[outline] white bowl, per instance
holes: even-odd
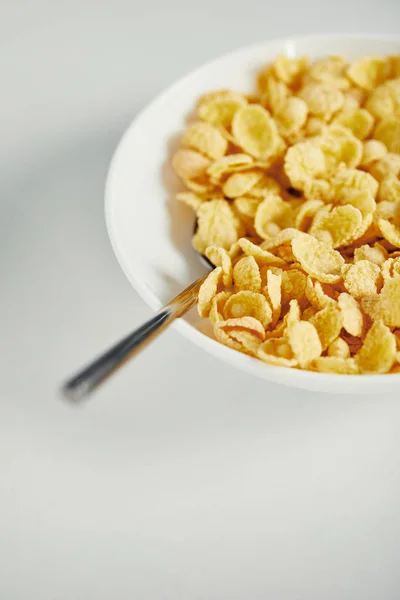
[[[280,52],[292,57],[300,55],[319,57],[331,54],[353,59],[360,56],[400,53],[400,39],[373,35],[319,35],[270,41],[235,51],[206,64],[170,87],[148,106],[132,123],[121,140],[111,163],[106,189],[106,218],[109,235],[117,258],[128,279],[146,302],[155,310],[159,308],[192,281],[204,273],[205,269],[191,246],[194,218],[189,208],[175,201],[174,194],[181,186],[170,165],[171,154],[198,97],[202,94],[213,89],[228,88],[249,92],[254,88],[256,73]],[[386,392],[400,389],[400,375],[351,376],[323,374],[292,369],[274,367],[223,346],[213,339],[207,322],[198,317],[193,309],[185,318],[176,322],[175,327],[184,335],[206,351],[238,368],[265,379],[294,387],[328,392],[361,393]]]

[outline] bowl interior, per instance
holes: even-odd
[[[270,41],[230,53],[200,68],[169,88],[147,107],[134,121],[123,136],[112,161],[106,187],[106,216],[109,235],[118,260],[129,280],[147,303],[154,309],[158,309],[187,285],[205,272],[205,268],[191,246],[194,218],[191,210],[175,200],[175,193],[183,188],[171,167],[171,156],[178,147],[179,137],[200,95],[213,89],[230,88],[249,93],[254,89],[257,72],[280,52],[290,56],[308,55],[314,58],[333,54],[352,59],[365,55],[395,54],[400,52],[400,40],[391,38],[366,35],[325,35]],[[308,389],[330,389],[334,380],[337,391],[375,391],[383,386],[396,387],[399,375],[354,377],[318,374],[290,369],[271,367],[223,346],[211,339],[209,325],[198,317],[196,310],[192,311],[175,325],[194,342],[223,359],[264,378]]]

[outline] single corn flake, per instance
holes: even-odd
[[[389,243],[398,248],[400,248],[400,228],[395,225],[388,220],[383,219],[379,219],[377,223],[379,230],[381,234]]]
[[[313,83],[306,84],[297,95],[307,103],[309,111],[312,115],[323,118],[327,121],[337,112],[342,108],[344,101],[344,95],[339,89],[328,83],[312,82]]]
[[[265,265],[284,266],[286,265],[285,261],[271,253],[259,246],[253,243],[249,240],[245,238],[241,238],[238,242],[239,246],[245,255],[249,256],[254,257],[259,265]]]
[[[318,357],[314,362],[314,366],[317,371],[323,373],[327,373],[347,375],[354,375],[359,373],[358,367],[354,358],[348,357],[350,358],[331,356]]]
[[[380,58],[368,57],[364,57],[353,62],[348,68],[347,75],[354,84],[368,91],[372,91],[388,77],[390,73],[390,66],[387,60]]]
[[[273,64],[272,68],[277,78],[281,80],[289,86],[295,85],[308,66],[310,61],[308,57],[290,58],[284,55],[279,55]]]
[[[374,139],[363,141],[363,153],[359,167],[365,167],[369,165],[375,161],[379,160],[385,156],[387,152],[387,149],[384,143]]]
[[[226,249],[221,247],[213,246],[209,246],[206,250],[205,255],[210,261],[214,266],[222,268],[222,280],[225,287],[230,288],[232,284],[232,261],[230,256]]]
[[[242,172],[231,174],[223,185],[222,189],[224,194],[228,198],[235,198],[243,195],[250,191],[257,182],[261,179],[263,175],[260,171],[251,171],[247,172]]]
[[[215,126],[228,127],[230,126],[233,118],[238,109],[247,104],[246,98],[241,94],[228,90],[221,90],[221,91],[208,94],[202,97],[198,103],[197,112],[199,118],[210,123]]]
[[[381,278],[380,268],[375,264],[367,260],[362,260],[350,265],[345,265],[343,268],[343,282],[346,289],[350,295],[357,299],[369,295],[377,293]]]
[[[253,158],[244,153],[238,153],[224,156],[210,164],[206,172],[215,183],[219,183],[222,177],[233,172],[251,167],[254,162]]]
[[[267,363],[274,366],[295,367],[298,363],[289,344],[285,338],[278,337],[280,338],[272,338],[268,339],[258,347],[257,354],[258,358]]]
[[[339,358],[346,359],[350,357],[350,350],[349,346],[345,340],[340,337],[338,337],[330,344],[327,353],[329,357],[334,357]]]
[[[323,175],[327,168],[325,156],[321,148],[310,141],[305,141],[292,146],[287,150],[284,161],[284,170],[289,179],[291,184],[294,188],[302,190],[309,181]]]
[[[306,291],[307,281],[307,277],[300,269],[295,269],[291,270],[283,271],[282,276],[281,291],[282,289],[282,305],[287,306],[292,299],[296,300],[301,308],[305,307],[307,303]]]
[[[388,256],[387,250],[379,243],[375,243],[373,246],[363,245],[359,247],[354,250],[354,262],[358,262],[361,260],[367,260],[379,266],[382,266]]]
[[[347,63],[343,57],[337,56],[330,56],[328,57],[314,61],[307,72],[307,76],[311,79],[315,81],[327,83],[341,90],[346,90],[350,87],[350,83],[345,74]]]
[[[364,322],[362,313],[359,305],[356,299],[346,292],[339,294],[338,301],[338,306],[341,312],[342,316],[343,328],[351,335],[355,337],[359,337],[362,335]]]
[[[321,343],[318,334],[317,329],[310,322],[304,321],[298,321],[288,330],[288,340],[294,355],[299,363],[301,367],[305,368],[314,360],[321,355],[322,349]]]
[[[172,165],[178,176],[185,180],[195,179],[203,175],[210,164],[210,160],[198,152],[188,149],[181,149],[177,151],[172,160]]]
[[[343,189],[362,190],[368,191],[375,199],[377,194],[379,185],[378,181],[369,173],[364,172],[357,169],[351,169],[343,168],[338,170],[332,178],[331,182],[336,194],[340,194]]]
[[[400,278],[396,277],[385,282],[385,283],[379,296],[379,310],[385,324],[390,327],[400,327],[400,304],[399,300],[400,296]]]
[[[333,208],[331,212],[325,215],[319,222],[317,227],[311,226],[310,233],[323,242],[334,248],[338,248],[347,244],[355,239],[354,234],[360,227],[362,223],[362,214],[358,209],[349,204]]]
[[[381,119],[387,119],[400,116],[400,77],[386,82],[376,87],[369,96],[364,107],[375,117]]]
[[[360,305],[363,312],[373,321],[378,320],[382,318],[380,300],[380,294],[370,294],[372,295],[363,296],[360,300]]]
[[[279,143],[279,136],[276,124],[268,112],[261,105],[250,105],[237,111],[232,122],[232,132],[234,137],[241,148],[247,153],[256,158],[265,159],[276,153]]]
[[[304,270],[316,280],[326,283],[333,283],[337,281],[341,278],[341,269],[344,264],[344,260],[340,253],[330,248],[323,243],[319,241],[309,234],[304,234],[292,240],[292,249],[294,255]]]
[[[201,286],[199,291],[198,298],[198,311],[200,316],[204,318],[209,316],[213,298],[215,297],[220,290],[219,289],[221,282],[222,270],[219,266],[211,272]]]
[[[343,111],[335,117],[334,122],[351,130],[352,132],[358,139],[363,140],[369,136],[374,126],[374,118],[368,111],[362,108],[355,108],[357,109]]]
[[[400,154],[400,115],[398,118],[386,119],[379,122],[375,129],[374,134],[374,138],[384,143],[389,152]]]
[[[213,298],[211,303],[211,307],[209,315],[209,318],[213,326],[216,322],[224,320],[223,311],[224,306],[229,297],[233,294],[227,291],[223,291],[216,294]]]
[[[400,204],[400,180],[392,174],[383,179],[380,184],[379,189],[379,199],[381,202],[384,201],[394,202]]]
[[[232,295],[226,302],[223,308],[223,314],[225,319],[246,317],[245,316],[253,317],[259,321],[265,329],[269,326],[272,320],[272,309],[264,295],[254,292],[246,290],[243,290]]]
[[[327,284],[323,284],[318,281],[313,281],[311,277],[308,277],[307,280],[305,291],[306,296],[311,305],[318,310],[320,310],[328,306],[336,306],[336,302],[333,291]]]
[[[309,322],[313,324],[317,331],[321,342],[322,351],[326,350],[331,343],[339,336],[343,324],[343,320],[341,312],[336,306],[327,306],[310,319]]]
[[[211,159],[216,160],[222,157],[226,153],[228,143],[218,130],[210,124],[202,121],[191,123],[185,130],[182,141],[183,145],[198,151],[207,156]]]
[[[299,209],[296,216],[295,222],[295,226],[299,231],[307,232],[310,226],[317,211],[325,204],[320,200],[316,200],[312,199],[304,202]]]
[[[235,290],[248,290],[254,292],[259,292],[261,289],[261,278],[259,266],[253,256],[247,256],[240,259],[233,268],[233,278]]]
[[[231,247],[244,233],[243,226],[227,201],[222,199],[216,199],[203,203],[197,211],[197,230],[193,238],[193,246],[199,253],[204,253],[208,246],[218,246],[229,250]]]
[[[266,285],[262,290],[264,294],[267,298],[272,309],[272,325],[274,326],[277,322],[280,316],[282,303],[282,293],[281,291],[282,275],[273,273],[269,268],[267,271],[267,280]]]
[[[363,345],[357,355],[356,359],[361,373],[387,373],[391,368],[395,360],[396,354],[396,345],[395,336],[391,333],[389,328],[385,326],[381,320],[378,320],[373,323],[365,338]]]
[[[307,121],[308,107],[305,101],[298,97],[291,96],[283,103],[279,110],[274,113],[274,117],[277,124],[279,133],[285,137],[292,135],[300,131]]]
[[[279,227],[278,232],[281,228],[285,228],[291,215],[292,217],[291,205],[280,197],[276,195],[271,194],[264,199],[258,206],[254,221],[254,226],[257,233],[262,239],[268,239],[276,233],[274,225]]]
[[[400,173],[400,155],[395,153],[387,152],[384,157],[371,163],[367,167],[368,171],[377,181],[381,181],[387,177],[391,176],[395,176],[397,177]]]

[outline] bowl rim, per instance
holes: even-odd
[[[152,291],[135,272],[134,264],[131,260],[128,264],[114,233],[112,206],[112,192],[116,169],[119,158],[123,153],[132,130],[138,121],[174,90],[185,85],[202,71],[206,69],[217,61],[231,59],[244,52],[251,52],[270,44],[297,45],[308,41],[316,43],[335,41],[342,39],[347,41],[368,40],[381,40],[400,44],[400,35],[379,33],[315,33],[311,34],[292,35],[268,39],[251,44],[238,47],[216,56],[196,67],[171,83],[146,104],[132,119],[119,140],[112,156],[106,176],[104,199],[104,211],[107,231],[112,248],[119,264],[128,280],[143,300],[156,312],[162,307],[162,303]],[[204,334],[183,319],[176,319],[171,326],[196,345],[224,361],[264,379],[273,379],[263,375],[261,371],[275,370],[290,372],[291,386],[302,388],[310,384],[318,382],[319,387],[331,382],[333,376],[335,381],[342,382],[357,379],[352,375],[320,372],[273,366],[223,345],[216,340]],[[369,383],[374,384],[400,377],[399,374],[370,374],[362,375],[363,387]]]

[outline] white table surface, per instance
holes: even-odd
[[[56,397],[60,379],[151,313],[126,281],[112,253],[103,221],[103,185],[109,160],[121,132],[138,110],[166,85],[199,64],[233,47],[292,33],[347,31],[398,33],[400,6],[397,0],[365,1],[361,8],[355,0],[284,2],[193,0],[56,0],[2,0],[0,24],[0,115],[1,263],[0,512],[0,599],[11,600],[397,600],[400,596],[400,400],[399,396],[361,398],[299,392],[256,380],[212,359],[171,329],[84,406],[75,410]]]

